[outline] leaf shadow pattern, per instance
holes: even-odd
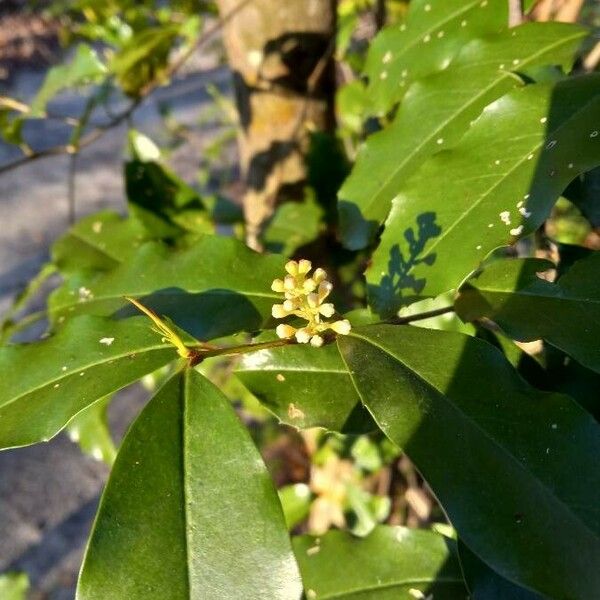
[[[426,284],[426,278],[414,276],[414,268],[420,265],[432,266],[435,262],[437,257],[436,253],[425,253],[425,249],[429,241],[441,234],[442,230],[436,221],[436,212],[424,212],[417,216],[416,227],[410,227],[403,231],[408,253],[404,254],[399,244],[394,244],[390,250],[387,273],[382,272],[382,277],[377,285],[368,285],[368,292],[373,310],[382,318],[387,318],[394,315],[402,306],[417,299]]]

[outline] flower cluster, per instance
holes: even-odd
[[[317,268],[309,278],[308,275],[312,268],[311,262],[307,260],[289,261],[285,266],[287,274],[283,280],[279,279],[274,280],[271,287],[273,291],[284,294],[286,300],[281,304],[275,304],[272,309],[273,318],[282,319],[292,315],[305,319],[308,323],[299,329],[286,324],[280,324],[275,331],[280,338],[288,339],[295,337],[299,343],[309,343],[317,348],[323,345],[324,339],[322,335],[325,331],[330,330],[342,335],[346,335],[351,331],[351,326],[348,320],[341,320],[330,322],[322,320],[332,317],[335,313],[334,304],[325,302],[332,289],[332,285],[327,279],[327,274],[322,268]]]

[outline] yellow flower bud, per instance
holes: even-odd
[[[331,303],[325,303],[320,306],[319,309],[320,314],[327,318],[332,317],[335,312],[335,308],[333,304]]]
[[[312,269],[312,265],[311,261],[304,259],[303,259],[299,261],[298,266],[298,273],[302,275],[306,274]]]
[[[288,312],[283,304],[275,304],[272,308],[272,316],[277,319],[281,319],[287,317],[289,314],[289,310]]]
[[[333,287],[331,283],[328,281],[324,281],[319,284],[318,290],[318,294],[320,302],[324,302],[323,301],[330,293]]]
[[[271,289],[275,292],[279,293],[283,293],[285,288],[284,287],[284,282],[280,279],[275,279],[271,285]]]
[[[348,335],[351,330],[351,325],[349,321],[345,319],[346,320],[340,320],[333,323],[329,325],[329,328],[339,334],[344,335]]]
[[[288,300],[285,300],[282,306],[288,313],[293,311],[296,307],[296,303],[295,301],[291,299],[286,299]]]
[[[288,339],[293,337],[297,330],[293,327],[285,324],[280,324],[276,329],[276,333],[279,338],[284,339]]]
[[[296,286],[295,278],[293,276],[289,275],[285,277],[284,284],[285,289],[289,291],[294,290]]]
[[[318,335],[314,335],[310,340],[310,344],[314,347],[320,347],[323,345],[324,341],[322,337]]]
[[[309,278],[310,279],[306,279],[303,283],[303,289],[305,292],[309,292],[309,293],[313,291],[317,288],[317,284],[316,283],[313,279]]]
[[[313,274],[312,279],[318,284],[325,280],[327,278],[327,274],[326,271],[321,268],[317,268]]]
[[[319,300],[318,295],[314,293],[311,293],[306,296],[307,302],[310,308],[317,308],[319,304]]]
[[[285,266],[285,270],[291,275],[294,276],[298,275],[298,263],[292,260],[287,262]]]
[[[307,328],[302,328],[297,331],[295,335],[297,341],[302,344],[310,342],[311,336]]]

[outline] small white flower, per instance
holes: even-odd
[[[286,324],[281,324],[277,326],[276,331],[277,336],[282,339],[288,339],[294,336],[296,332],[295,328],[292,327]]]
[[[323,345],[324,341],[322,337],[318,335],[314,335],[310,340],[310,344],[314,347],[320,347]]]
[[[351,330],[351,323],[346,319],[344,320],[340,320],[335,322],[330,325],[330,329],[331,329],[337,333],[343,335],[348,335]]]
[[[114,342],[115,338],[113,337],[105,337],[101,339],[100,338],[99,343],[104,345],[109,346]]]
[[[302,344],[307,343],[311,340],[311,336],[309,330],[308,332],[307,328],[305,328],[298,330],[295,335],[298,342]]]

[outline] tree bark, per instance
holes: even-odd
[[[252,0],[225,26],[224,39],[229,63],[233,72],[236,101],[240,118],[239,143],[242,172],[246,186],[244,205],[248,244],[257,249],[261,230],[272,214],[277,204],[285,200],[299,198],[307,176],[306,158],[312,130],[328,131],[334,127],[333,103],[335,88],[335,78],[333,58],[335,48],[336,0]],[[240,0],[217,0],[222,17],[235,9]]]

